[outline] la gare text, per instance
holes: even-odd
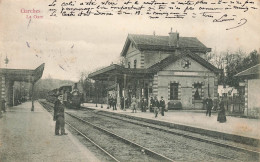
[[[20,11],[21,13],[25,13],[29,14],[25,16],[27,17],[25,18],[30,19],[32,18],[37,19],[41,19],[44,17],[40,15],[38,15],[42,12],[40,10],[34,9],[30,9],[30,10],[22,8]],[[31,14],[33,15],[28,15]]]

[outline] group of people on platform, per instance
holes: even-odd
[[[117,106],[117,100],[115,96],[114,98],[111,94],[108,99],[109,107],[107,108],[111,108],[112,106],[113,110],[117,110],[116,104]]]
[[[224,103],[222,97],[220,97],[219,106],[218,106],[219,108],[217,109],[218,113],[217,122],[218,120],[221,124],[222,123],[226,122],[226,117]],[[213,107],[213,101],[209,95],[208,98],[205,99],[204,104],[206,108],[206,117],[208,114],[210,118],[211,116],[211,111]]]
[[[162,116],[164,116],[165,108],[165,102],[163,98],[163,96],[161,96],[161,100],[159,102],[156,96],[153,98],[152,96],[150,99],[150,112],[151,112],[153,111],[155,115],[155,119],[157,117],[159,112],[160,112]]]
[[[164,116],[165,108],[165,102],[162,96],[160,101],[159,102],[156,96],[153,98],[152,96],[150,100],[150,104],[149,106],[150,112],[154,112],[155,116],[155,118],[157,117],[159,112],[160,112],[162,116]],[[142,98],[140,102],[141,111],[145,113],[148,108],[148,104],[147,99],[143,98]],[[132,101],[131,103],[132,113],[136,113],[137,112],[137,108],[138,104],[137,100],[133,94],[133,96],[131,100]]]
[[[146,112],[147,110],[148,109],[155,114],[155,118],[157,117],[159,113],[163,116],[164,116],[166,105],[162,95],[160,101],[157,98],[157,96],[150,98],[150,105],[148,105],[148,102],[146,98],[142,97],[140,101],[140,104],[141,112]],[[123,109],[125,104],[126,109],[127,108],[131,108],[132,109],[132,113],[136,113],[137,112],[138,102],[138,98],[137,100],[134,94],[131,99],[121,97],[120,101],[121,109]],[[224,103],[221,97],[220,99],[218,109],[217,108],[218,114],[217,121],[219,121],[221,123],[226,122],[226,118],[225,111]],[[206,109],[206,116],[212,117],[211,116],[211,111],[214,105],[213,106],[213,101],[209,95],[204,101],[204,105]],[[109,106],[110,108],[113,107],[113,110],[117,110],[116,107],[117,101],[116,103],[116,98],[113,98],[112,95],[109,99]],[[130,101],[130,105],[129,103]]]

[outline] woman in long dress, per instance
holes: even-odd
[[[219,105],[219,110],[217,120],[218,121],[221,123],[227,122],[226,121],[225,109],[223,100],[221,97]]]

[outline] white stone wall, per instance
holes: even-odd
[[[249,80],[248,81],[248,97],[247,101],[249,114],[247,115],[255,117],[259,117],[260,105],[260,90],[259,92],[260,79],[251,79]]]
[[[144,67],[147,68],[148,68],[158,62],[164,59],[170,55],[170,53],[159,52],[155,52],[145,51],[143,52],[144,62]]]
[[[217,97],[217,91],[216,87],[217,81],[217,76],[212,72],[200,64],[190,58],[187,57],[183,60],[189,60],[191,64],[189,68],[183,68],[182,63],[181,63],[183,59],[178,60],[165,68],[162,71],[158,72],[158,76],[156,76],[157,80],[157,93],[158,97],[163,96],[167,104],[170,100],[170,83],[179,83],[178,96],[178,101],[182,102],[183,109],[202,109],[203,107],[202,100],[194,100],[195,89],[194,86],[195,83],[202,83],[202,99],[208,96],[208,85],[209,87],[209,92],[212,99]]]
[[[138,50],[133,46],[132,47],[132,43],[131,43],[127,52],[125,59],[125,68],[128,68],[128,62],[130,62],[130,68],[134,68],[134,60],[137,60],[136,68],[141,68],[143,66],[142,61],[143,61],[143,57],[141,56],[141,52]]]

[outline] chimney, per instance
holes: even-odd
[[[79,89],[77,87],[77,83],[74,83],[73,91],[75,89]]]
[[[176,32],[172,32],[172,28],[171,27],[171,32],[169,34],[169,46],[179,47],[179,34],[176,30]]]

